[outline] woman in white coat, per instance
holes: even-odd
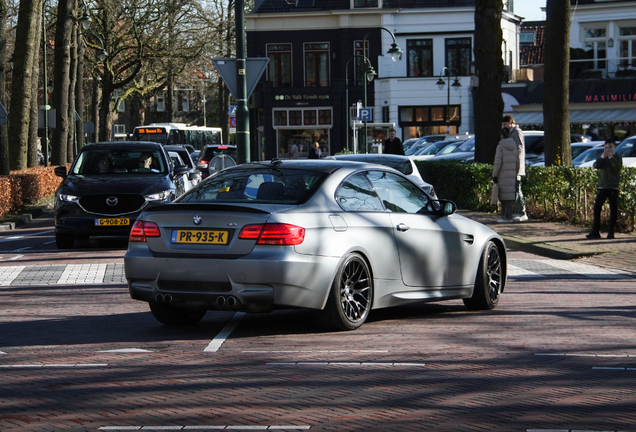
[[[502,206],[502,217],[496,222],[503,223],[508,223],[513,221],[513,205],[515,198],[515,183],[520,167],[520,161],[518,157],[518,149],[514,140],[510,136],[510,130],[504,127],[501,131],[501,139],[496,149],[493,172],[493,182],[498,183],[499,191],[498,196]]]

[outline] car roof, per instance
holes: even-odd
[[[108,142],[100,142],[87,144],[81,148],[81,150],[88,149],[93,149],[97,147],[107,149],[118,149],[128,147],[132,147],[144,149],[161,149],[164,147],[160,144],[155,142],[137,141],[112,141]]]
[[[163,146],[166,150],[171,151],[184,151],[182,150],[188,151],[186,147],[183,145],[165,145]]]
[[[355,160],[378,159],[384,159],[391,160],[389,159],[400,160],[410,160],[407,156],[391,154],[344,154],[342,155],[336,155],[330,156],[338,160]]]
[[[226,170],[243,169],[270,169],[273,167],[280,168],[307,169],[331,173],[343,168],[349,168],[358,169],[362,167],[369,168],[377,168],[399,172],[387,166],[373,163],[366,163],[359,161],[353,161],[330,159],[274,159],[270,161],[254,162],[239,165],[232,167],[226,168]]]

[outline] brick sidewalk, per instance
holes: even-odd
[[[588,264],[616,269],[636,274],[636,238],[635,234],[617,233],[615,240],[608,240],[604,238],[597,240],[589,240],[584,237],[589,232],[588,228],[560,222],[552,222],[541,220],[532,220],[522,223],[497,224],[499,213],[491,213],[467,211],[462,210],[457,213],[486,225],[504,237],[509,245],[514,244],[516,248],[523,250],[525,245],[532,248],[532,252],[541,255],[556,257],[551,252],[560,250],[565,253],[570,252],[575,256],[588,256],[582,259]],[[545,253],[540,253],[543,248]]]

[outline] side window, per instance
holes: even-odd
[[[395,174],[381,171],[372,171],[366,174],[385,207],[387,211],[391,212],[414,213],[432,213],[434,209],[431,201],[422,190],[412,183],[402,177]]]
[[[356,174],[346,179],[339,187],[335,195],[336,200],[341,207],[346,211],[356,211],[361,212],[365,211],[382,212],[385,211],[378,197],[369,182],[363,174]]]

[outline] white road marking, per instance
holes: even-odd
[[[103,282],[106,270],[107,264],[68,264],[65,269],[57,284],[94,284]]]
[[[20,252],[25,250],[32,249],[32,247],[23,247],[25,248],[21,248],[11,251],[12,252]]]
[[[0,267],[0,286],[9,286],[18,276],[26,266],[12,266],[10,267]]]
[[[544,277],[544,275],[527,270],[524,269],[513,265],[509,263],[508,266],[508,276],[513,277]]]
[[[268,350],[246,350],[242,353],[256,353],[260,354],[275,353],[388,353],[388,350]]]
[[[535,355],[540,356],[566,356],[589,357],[636,357],[636,355],[618,354],[588,354],[566,353],[535,353]]]
[[[236,312],[232,318],[228,323],[221,331],[208,345],[203,351],[206,352],[217,352],[221,346],[231,333],[236,327],[244,316],[245,316],[245,312]]]
[[[38,232],[20,235],[16,236],[12,236],[3,238],[0,238],[0,243],[13,241],[20,240],[26,237],[34,236],[38,235],[51,233],[55,231],[53,230],[48,230],[46,231]]]
[[[103,353],[146,353],[151,352],[149,353],[156,352],[156,351],[144,349],[134,348],[126,348],[122,349],[102,350],[100,350],[94,352]]]
[[[7,353],[5,352],[1,352],[0,350],[0,355],[7,355]]]
[[[304,425],[274,425],[270,426],[264,425],[197,425],[175,426],[144,426],[138,425],[136,426],[102,426],[97,430],[108,430],[112,431],[125,430],[309,430],[312,426]]]
[[[24,256],[25,255],[17,255],[13,257],[8,260],[16,260]]]
[[[83,367],[105,367],[109,365],[105,363],[101,363],[99,364],[27,364],[5,365],[0,365],[0,368],[62,368]]]
[[[402,367],[400,366],[409,367],[421,367],[425,366],[425,363],[418,363],[380,362],[269,362],[265,365],[274,366],[393,366]]]
[[[54,240],[52,241],[51,241],[43,243],[45,245],[56,243],[56,241]]]

